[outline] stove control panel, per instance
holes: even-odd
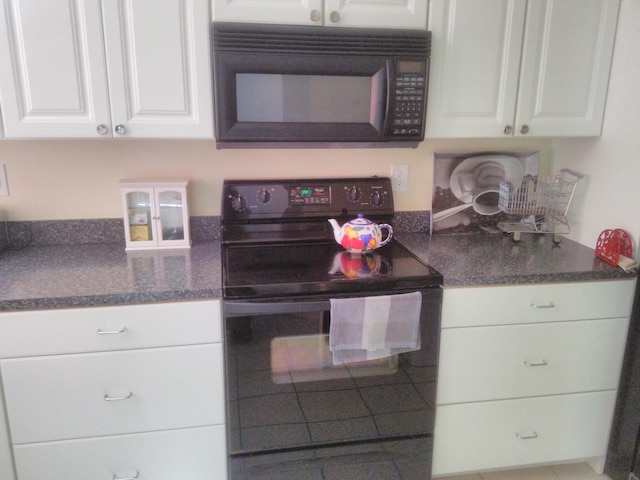
[[[355,216],[359,213],[365,215],[394,215],[393,198],[390,179],[385,177],[365,177],[363,178],[280,180],[228,180],[223,183],[222,214],[222,223],[268,219],[301,219],[317,217],[328,218],[349,215]]]

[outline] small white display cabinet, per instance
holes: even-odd
[[[188,180],[121,180],[119,184],[123,201],[126,250],[154,249],[165,248],[190,248],[189,217],[186,192]]]

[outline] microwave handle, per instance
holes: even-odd
[[[275,302],[259,302],[237,301],[224,301],[224,315],[227,317],[253,315],[267,315],[276,314],[299,313],[312,312],[330,310],[330,300],[317,300],[315,301],[297,301]]]
[[[387,59],[385,63],[386,63],[386,80],[385,85],[386,89],[385,108],[383,126],[382,132],[386,136],[390,131],[392,118],[391,117],[391,107],[392,85],[392,81],[395,77],[394,65],[392,59]]]

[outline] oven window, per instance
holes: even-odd
[[[354,377],[362,377],[378,375],[392,375],[396,373],[398,368],[398,356],[394,355],[381,359],[364,361],[345,365],[334,365],[333,359],[329,345],[329,335],[325,334],[307,335],[279,337],[272,340],[270,352],[272,380],[275,384],[283,383],[312,382]]]
[[[372,116],[370,110],[372,83],[372,77],[366,76],[301,75],[249,73],[236,73],[237,120],[241,122],[341,123],[369,123]]]

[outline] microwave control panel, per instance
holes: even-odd
[[[392,123],[391,132],[392,136],[421,136],[423,130],[427,87],[426,82],[426,66],[424,61],[418,60],[401,60],[396,63],[395,90],[395,101],[392,116]]]

